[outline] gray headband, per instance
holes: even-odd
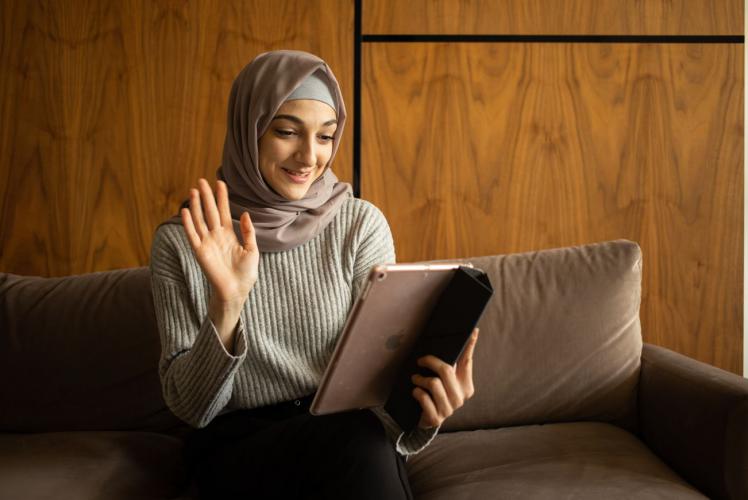
[[[301,83],[288,97],[285,101],[307,99],[317,100],[327,104],[336,111],[337,107],[331,91],[325,80],[322,72],[319,70],[311,74],[305,79]]]

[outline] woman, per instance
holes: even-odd
[[[152,285],[163,351],[159,366],[165,400],[174,414],[197,429],[188,440],[187,457],[196,474],[201,495],[207,498],[411,498],[403,457],[421,451],[433,438],[442,422],[473,393],[471,359],[478,332],[455,368],[429,355],[421,363],[440,376],[414,376],[414,395],[424,410],[417,429],[405,435],[380,408],[314,418],[307,410],[347,315],[371,266],[395,260],[392,236],[383,214],[370,203],[352,197],[350,185],[339,182],[330,168],[347,118],[338,82],[324,60],[299,50],[262,53],[243,69],[233,84],[229,100],[227,132],[215,196],[206,180],[201,178],[178,214],[157,228],[151,254]]]

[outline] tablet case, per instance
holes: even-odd
[[[443,291],[447,288],[459,263],[447,262],[439,264],[397,264],[373,266],[359,296],[350,311],[319,384],[310,412],[314,416],[366,408],[383,407],[386,403],[400,369],[415,345]]]
[[[417,366],[417,358],[431,354],[450,364],[456,363],[493,293],[493,289],[487,275],[482,270],[460,266],[454,273],[449,283],[440,296],[413,348],[400,369],[386,404],[385,409],[405,432],[414,429],[420,420],[422,408],[412,394],[415,386],[411,380],[412,375],[418,373],[428,377],[437,376],[431,370]]]

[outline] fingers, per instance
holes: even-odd
[[[190,213],[192,225],[196,233],[201,240],[207,235],[210,230],[220,226],[231,228],[231,218],[228,200],[228,193],[227,188],[224,182],[218,180],[217,187],[217,192],[218,202],[221,206],[220,213],[209,184],[203,177],[198,180],[198,189],[194,188],[190,189]]]
[[[464,389],[466,398],[469,399],[474,394],[473,377],[473,356],[479,335],[479,329],[475,328],[468,343],[456,365],[456,373],[457,377]]]
[[[476,326],[473,330],[467,344],[460,357],[458,364],[467,362],[472,360],[473,355],[474,351],[479,335],[480,330]]]
[[[240,221],[240,226],[243,239],[242,243],[246,251],[253,251],[257,250],[256,234],[248,212],[244,212],[241,216]]]
[[[198,189],[190,188],[189,210],[185,209],[181,210],[183,224],[193,247],[198,248],[203,240],[213,228],[221,227],[233,229],[233,225],[229,201],[228,189],[225,181],[217,180],[216,195],[214,196],[209,184],[204,178],[198,178]],[[248,251],[257,251],[257,246],[255,230],[248,212],[244,212],[240,218],[240,227],[243,238],[243,247]]]
[[[218,179],[217,184],[216,195],[220,220],[220,225],[227,228],[232,228],[232,221],[229,203],[228,189],[226,183]]]
[[[441,425],[443,420],[439,415],[433,400],[427,392],[419,387],[415,387],[412,392],[413,397],[418,401],[422,409],[422,413],[419,425],[423,427],[435,427]]]
[[[208,229],[205,223],[202,210],[199,191],[193,188],[194,189],[190,189],[190,208],[191,216],[195,230],[201,241],[208,233]]]
[[[465,401],[473,396],[474,390],[472,375],[472,358],[478,335],[478,331],[476,327],[455,367],[432,355],[422,357],[417,360],[417,365],[431,369],[438,376],[434,377],[427,377],[416,373],[410,378],[416,386],[412,395],[418,400],[424,410],[422,419],[430,422],[434,425],[441,425],[442,421],[452,415],[454,411],[463,406]],[[433,407],[433,412],[429,413],[431,407]]]
[[[419,388],[423,390],[429,395],[430,399],[435,407],[436,414],[440,421],[445,419],[451,415],[455,409],[452,404],[442,381],[437,377],[424,377],[420,375],[414,375],[412,378],[413,383]]]
[[[207,221],[208,228],[212,230],[220,226],[221,224],[220,218],[213,192],[208,181],[201,177],[198,181],[198,186],[204,207],[205,214]]]
[[[193,222],[190,210],[186,208],[182,208],[180,211],[182,218],[182,223],[191,246],[195,249],[199,248],[201,240],[196,231]]]
[[[435,356],[428,355],[421,358],[417,361],[418,365],[429,369],[435,373],[438,377],[425,377],[418,375],[413,375],[413,383],[422,382],[426,384],[431,384],[437,392],[430,390],[431,394],[435,397],[436,404],[439,411],[444,417],[448,417],[455,410],[461,406],[465,398],[462,390],[456,376],[454,367],[446,363]],[[440,401],[441,396],[444,396],[445,402]],[[430,389],[431,387],[427,385],[423,389]]]

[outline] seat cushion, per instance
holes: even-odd
[[[564,423],[445,433],[438,436],[432,444],[407,462],[411,484],[417,500],[501,498],[542,499],[553,498],[576,499],[702,499],[706,498],[680,478],[660,460],[633,434],[609,423]]]
[[[163,499],[190,498],[192,494],[182,456],[183,444],[179,438],[151,432],[63,432],[28,434],[0,434],[0,498],[33,500],[40,499],[102,500]]]

